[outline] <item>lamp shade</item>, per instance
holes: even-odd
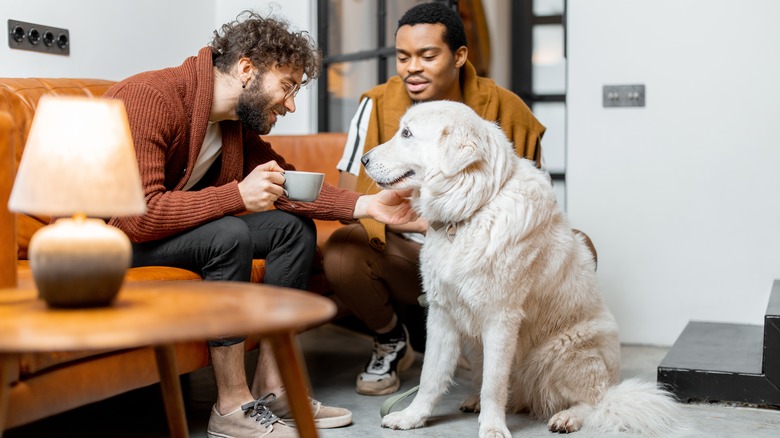
[[[55,216],[63,216],[78,213],[94,217],[107,217],[143,214],[146,207],[124,102],[115,99],[55,96],[41,96],[34,117],[9,201],[9,208],[14,211]]]

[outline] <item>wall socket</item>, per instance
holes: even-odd
[[[632,85],[603,85],[603,107],[645,107],[645,85],[641,84],[636,84]]]
[[[9,47],[13,49],[26,50],[68,56],[70,48],[70,40],[69,31],[66,29],[8,19],[8,29]]]

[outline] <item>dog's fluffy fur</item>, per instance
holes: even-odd
[[[504,413],[529,411],[534,417],[547,420],[550,431],[571,432],[585,427],[606,431],[634,431],[645,435],[665,436],[675,428],[675,401],[654,384],[631,379],[619,384],[620,351],[617,326],[598,291],[593,256],[580,236],[575,235],[557,203],[549,177],[530,161],[517,157],[509,140],[497,125],[481,119],[472,109],[460,103],[441,101],[414,105],[402,118],[399,130],[390,141],[371,150],[361,158],[369,175],[382,187],[393,189],[414,188],[413,207],[430,225],[420,258],[423,284],[429,304],[427,342],[419,392],[407,409],[387,415],[381,422],[384,427],[403,429],[422,427],[451,382],[462,344],[473,347],[472,365],[480,391],[462,403],[463,411],[479,411],[479,437],[510,437]]]

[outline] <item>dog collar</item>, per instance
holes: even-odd
[[[448,240],[452,242],[457,234],[457,230],[460,223],[446,223],[438,221],[433,221],[429,225],[434,231],[438,231],[442,228],[444,228],[445,234]]]

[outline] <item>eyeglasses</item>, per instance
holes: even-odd
[[[274,73],[278,77],[285,92],[284,101],[285,101],[291,97],[295,97],[298,93],[300,91],[301,85],[296,83],[290,83],[290,81],[277,72],[274,68],[268,68],[268,70]]]

